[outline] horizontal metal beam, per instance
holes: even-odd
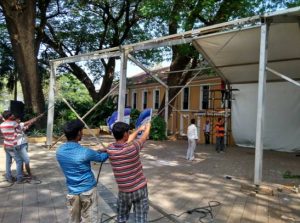
[[[259,21],[261,16],[254,16],[250,17],[233,21],[218,24],[210,26],[203,27],[198,29],[185,32],[162,37],[133,44],[125,45],[119,47],[115,47],[89,53],[57,59],[52,60],[50,61],[56,62],[60,65],[66,63],[79,62],[77,61],[92,59],[99,59],[99,55],[105,55],[105,57],[112,57],[117,56],[112,53],[116,53],[120,57],[120,48],[124,48],[128,50],[128,52],[142,50],[150,49],[160,47],[176,45],[187,43],[191,42],[195,36],[205,35],[207,33],[217,32],[221,30],[225,27],[244,24],[244,23],[248,23],[255,20]],[[80,59],[77,58],[82,58]]]
[[[108,52],[104,52],[98,51],[100,52],[95,52],[87,54],[83,54],[67,57],[59,59],[51,60],[54,63],[58,66],[64,64],[72,63],[77,62],[84,61],[101,59],[115,57],[120,57],[121,53],[118,51]]]
[[[295,13],[300,12],[300,7],[298,7],[289,9],[271,13],[267,13],[262,16],[259,15],[218,24],[210,26],[203,27],[198,29],[192,30],[185,32],[162,37],[154,39],[132,44],[120,46],[93,52],[59,59],[51,60],[54,62],[56,62],[60,65],[66,63],[78,62],[78,61],[104,58],[120,56],[121,52],[119,51],[122,49],[127,49],[129,53],[133,51],[145,50],[150,49],[161,47],[183,44],[192,42],[194,38],[213,33],[222,32],[225,28],[243,25],[244,24],[260,24],[262,18],[267,18],[265,19],[271,20],[277,16],[281,16],[280,15],[293,18],[294,14],[288,15],[290,13]],[[298,16],[296,14],[295,18]]]
[[[266,67],[266,70],[282,78],[283,79],[287,80],[287,81],[296,85],[300,87],[300,83],[299,83],[291,78],[287,77],[287,76],[280,73],[268,67]]]

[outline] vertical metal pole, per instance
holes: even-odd
[[[225,132],[224,139],[224,143],[225,147],[226,147],[228,139],[228,102],[227,89],[226,89],[224,97],[225,97],[225,115],[224,120],[225,118],[224,127]]]
[[[47,122],[47,140],[46,144],[49,148],[52,144],[53,128],[54,113],[55,95],[55,82],[56,70],[57,66],[52,62],[50,62],[50,77],[48,103]]]
[[[169,104],[169,89],[167,86],[165,89],[165,114],[164,116],[166,124],[166,131],[165,133],[167,137],[168,127],[168,116],[169,108],[168,110]]]
[[[265,23],[261,25],[260,51],[259,66],[259,71],[258,94],[257,114],[256,133],[256,143],[255,154],[254,185],[260,185],[262,180],[262,175],[263,153],[263,147],[264,125],[264,120],[265,98],[266,76],[267,53],[268,45],[268,25],[269,24]]]
[[[119,90],[118,105],[118,121],[124,121],[125,100],[126,90],[126,82],[127,66],[128,54],[128,50],[126,49],[124,49],[121,55],[121,59],[120,76]]]

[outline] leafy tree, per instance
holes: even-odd
[[[36,1],[1,0],[0,3],[5,20],[6,26],[8,31],[14,59],[15,63],[15,66],[20,78],[25,102],[26,106],[34,111],[34,112],[39,113],[44,110],[44,101],[41,82],[40,76],[38,75],[37,68],[37,55],[38,49],[36,45],[35,32],[36,6]]]
[[[251,16],[255,14],[274,10],[280,7],[288,7],[298,5],[300,0],[292,0],[288,1],[282,0],[270,0],[266,1],[262,0],[211,0],[152,0],[154,1],[149,1],[147,6],[144,10],[149,13],[154,13],[164,21],[164,23],[168,24],[168,34],[175,34],[193,29],[211,25],[243,17]],[[177,45],[171,47],[172,51],[170,71],[174,71],[183,70],[187,68],[195,68],[204,63],[199,55],[192,46],[185,44],[187,45]],[[179,72],[168,75],[167,81],[169,86],[178,85],[185,85],[187,81],[191,76],[193,72]],[[173,98],[178,92],[180,88],[171,88],[169,92],[169,99]],[[164,102],[162,102],[160,110],[163,109]],[[171,106],[169,109],[169,114],[173,111]]]
[[[152,34],[144,31],[143,27],[139,26],[144,17],[140,9],[143,2],[142,0],[127,0],[121,1],[113,0],[109,1],[91,0],[87,1],[69,1],[62,4],[63,10],[67,12],[48,21],[44,36],[43,42],[48,47],[45,56],[54,52],[61,57],[65,57],[87,52],[105,49],[143,40],[148,39]],[[106,60],[102,59],[100,61],[90,61],[82,66],[78,63],[71,63],[63,68],[74,74],[86,87],[93,100],[97,101],[109,92],[115,77],[116,58],[110,58]],[[95,85],[102,78],[102,84],[99,91],[96,90]]]
[[[289,7],[299,5],[299,0],[208,0],[83,0],[77,1],[71,0],[67,1],[41,0],[30,1],[8,0],[0,0],[0,47],[0,63],[1,79],[6,78],[10,84],[15,82],[16,76],[20,79],[26,105],[36,113],[43,112],[44,100],[42,89],[42,81],[45,76],[45,70],[49,59],[74,55],[87,52],[109,48],[140,41],[168,34],[174,34],[184,31],[247,16],[281,7]],[[107,94],[115,77],[116,58],[111,58],[106,60],[94,61],[85,64],[81,63],[74,63],[64,66],[62,71],[72,73],[84,84],[93,101],[97,101]],[[145,52],[138,52],[134,54],[145,64],[150,64],[154,61],[160,61],[163,55],[169,53],[171,61],[171,71],[197,67],[203,62],[196,51],[188,45],[182,45],[163,49],[164,53],[158,50],[149,50]],[[176,73],[168,76],[168,85],[184,85],[191,75],[190,71],[183,73]],[[170,99],[177,93],[178,89],[171,89],[170,93]],[[95,83],[99,83],[102,78],[102,84],[100,90],[96,90]]]

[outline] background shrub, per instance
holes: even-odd
[[[166,134],[166,124],[163,118],[159,116],[154,116],[151,122],[151,124],[150,139],[157,140],[163,140],[167,138],[165,132]]]

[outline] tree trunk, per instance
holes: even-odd
[[[42,90],[41,80],[37,70],[37,61],[35,47],[35,30],[36,2],[32,0],[27,1],[5,0],[1,0],[0,3],[3,9],[12,45],[15,62],[17,70],[20,80],[24,97],[24,100],[26,108],[35,113],[42,113],[44,110],[44,96]]]

